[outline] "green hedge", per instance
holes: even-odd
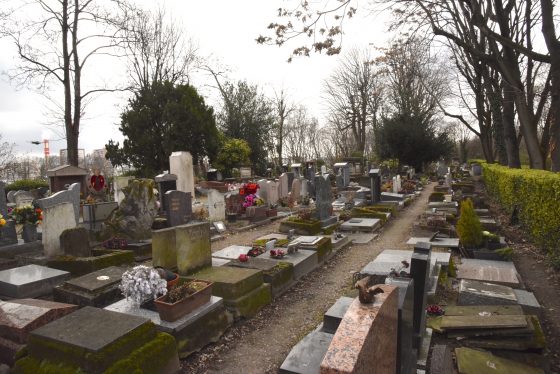
[[[5,188],[5,192],[23,190],[29,191],[30,190],[39,188],[44,187],[48,188],[49,186],[48,182],[44,180],[38,179],[22,179],[6,185]]]
[[[528,230],[535,243],[552,252],[560,250],[558,246],[560,239],[560,174],[542,170],[522,169],[512,169],[494,164],[481,163],[483,170],[483,177],[490,195],[496,198],[510,214],[517,205],[519,220]]]

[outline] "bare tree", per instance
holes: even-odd
[[[113,27],[112,14],[114,10],[107,1],[104,7],[100,1],[86,0],[29,0],[22,5],[19,1],[12,1],[13,8],[8,11],[7,21],[0,26],[0,34],[12,42],[16,49],[19,65],[9,73],[10,78],[19,84],[32,85],[48,96],[48,92],[52,90],[51,83],[63,88],[63,104],[59,104],[64,114],[63,118],[68,152],[68,163],[78,166],[78,145],[80,126],[85,104],[98,92],[115,91],[104,86],[93,86],[87,89],[84,80],[87,67],[95,63],[97,57],[114,55],[116,47],[120,41],[118,28]]]
[[[329,112],[329,117],[332,123],[336,124],[339,131],[349,130],[354,138],[356,149],[362,156],[366,147],[366,136],[369,128],[375,128],[378,120],[378,113],[380,109],[384,92],[380,71],[368,52],[353,49],[342,58],[337,68],[325,83],[324,96]]]
[[[13,149],[16,144],[7,142],[2,142],[2,134],[0,134],[0,179],[7,179],[11,163],[14,163],[15,157]]]
[[[286,152],[287,156],[293,161],[304,162],[311,159],[319,158],[320,151],[317,144],[319,124],[317,119],[310,116],[307,110],[304,106],[297,106],[287,119],[285,140]]]
[[[189,74],[198,62],[197,47],[193,40],[185,38],[181,25],[168,16],[164,8],[159,8],[154,12],[141,9],[126,1],[119,4],[123,12],[122,23],[119,27],[124,31],[124,46],[128,61],[128,68],[133,90],[138,91],[150,87],[153,82],[161,82],[168,81],[174,84],[183,84],[189,82]]]
[[[286,136],[286,123],[288,118],[296,108],[292,103],[288,101],[288,96],[285,90],[282,88],[279,92],[275,92],[274,104],[276,111],[276,124],[275,122],[276,144],[275,149],[277,157],[276,167],[279,171],[283,165],[284,149],[284,140]]]

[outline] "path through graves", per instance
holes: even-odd
[[[243,372],[252,373],[276,372],[294,345],[317,326],[326,311],[342,296],[350,290],[352,274],[359,271],[384,249],[411,249],[406,243],[411,236],[412,228],[418,216],[426,209],[427,199],[433,188],[431,184],[409,207],[399,212],[398,216],[383,226],[377,239],[367,244],[355,244],[339,252],[328,262],[312,273],[302,278],[294,287],[276,299],[253,318],[237,324],[227,332],[217,344],[210,346],[182,361],[182,372],[188,373],[203,372],[212,373],[239,372],[239,368],[243,368]],[[213,243],[213,253],[234,244],[249,243],[260,235],[276,232],[279,224],[275,223],[254,230],[231,236],[222,241]]]

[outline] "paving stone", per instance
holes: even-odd
[[[227,247],[213,253],[212,252],[212,257],[225,259],[230,260],[234,259],[238,259],[240,254],[246,254],[250,251],[252,247],[248,246],[232,245]]]
[[[459,286],[459,292],[457,305],[500,305],[517,304],[517,297],[512,288],[505,286],[490,283],[461,279]]]
[[[545,374],[542,370],[511,360],[510,360],[493,355],[489,352],[462,347],[455,349],[455,352],[459,373],[464,374],[475,374],[488,373],[491,369],[493,373],[502,374]]]
[[[9,298],[31,298],[48,294],[52,291],[53,287],[61,283],[70,277],[71,273],[38,265],[27,265],[21,267],[0,271],[0,295]]]
[[[318,374],[320,371],[320,365],[331,342],[334,335],[320,331],[321,325],[320,327],[307,335],[299,342],[294,346],[282,364],[279,370],[279,373],[284,374]]]
[[[520,283],[517,271],[514,264],[511,262],[485,260],[473,259],[462,259],[460,264],[457,264],[457,279],[463,279],[476,280],[484,282],[489,282],[514,287],[519,287]]]
[[[350,305],[354,299],[349,297],[340,297],[327,311],[324,315],[323,320],[323,326],[322,331],[327,333],[334,334]]]

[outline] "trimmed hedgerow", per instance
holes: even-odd
[[[511,214],[517,208],[517,214],[520,221],[528,230],[535,243],[551,252],[560,251],[558,244],[560,240],[560,173],[555,173],[542,170],[524,169],[513,169],[493,164],[482,163],[484,180],[490,195],[497,199],[504,208]]]

